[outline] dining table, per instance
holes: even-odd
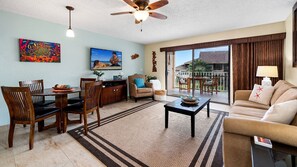
[[[190,92],[191,86],[192,80],[194,80],[192,87],[193,86],[195,88],[196,81],[199,81],[200,89],[200,94],[203,94],[203,86],[206,81],[210,79],[207,77],[197,77],[191,78],[193,77],[188,77],[187,80],[187,84],[188,92]]]
[[[68,95],[71,94],[82,92],[81,88],[79,87],[73,87],[73,88],[65,90],[59,90],[52,88],[47,88],[39,91],[35,91],[31,92],[31,96],[54,96],[55,98],[55,106],[61,110],[61,114],[60,118],[62,118],[63,110],[68,104]],[[65,126],[64,125],[64,123],[62,119],[59,119],[59,129],[62,130],[63,133],[65,133],[61,127]],[[41,122],[43,125],[39,125],[39,126],[43,126],[45,122]],[[58,133],[60,133],[59,131]]]

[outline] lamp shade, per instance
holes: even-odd
[[[256,76],[259,77],[278,77],[278,71],[277,66],[258,66],[257,71],[257,72]]]
[[[74,38],[75,36],[74,31],[71,29],[67,29],[66,34],[67,37]]]
[[[147,11],[136,11],[135,13],[134,11],[134,16],[136,20],[140,21],[144,21],[148,18],[149,14]]]

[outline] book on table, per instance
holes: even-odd
[[[270,139],[257,136],[254,136],[254,140],[255,144],[270,148],[272,148],[272,144]]]

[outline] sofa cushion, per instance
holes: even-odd
[[[269,105],[272,95],[274,91],[274,88],[271,86],[263,86],[256,84],[254,84],[254,87],[252,92],[249,98],[249,101],[251,101],[262,104],[267,105]]]
[[[290,124],[295,117],[295,116],[297,112],[297,100],[290,100],[292,101],[287,101],[285,102],[276,104],[271,106],[264,116],[261,120],[264,121],[275,122],[277,123]]]
[[[291,100],[297,99],[297,88],[292,88],[288,90],[279,97],[275,103],[276,104]]]
[[[267,110],[267,109],[252,108],[239,106],[232,106],[230,110],[230,115],[234,114],[248,116],[257,117],[261,119],[265,114]]]
[[[236,106],[249,107],[253,108],[266,109],[266,110],[269,109],[270,106],[261,104],[255,102],[244,100],[236,100],[233,105]]]
[[[275,89],[274,93],[271,99],[271,105],[275,104],[275,103],[279,97],[289,89],[293,87],[295,85],[292,85],[288,83],[283,83],[283,84],[277,87],[274,87]]]
[[[148,93],[152,92],[152,88],[138,88],[137,91],[137,93]]]
[[[287,81],[283,80],[279,80],[274,86],[275,89],[277,89],[283,84],[287,83]]]
[[[296,113],[295,117],[291,123],[291,125],[297,126],[297,115]]]
[[[229,117],[239,118],[242,119],[257,120],[261,120],[261,118],[260,117],[256,117],[247,115],[238,114],[233,113],[228,115],[230,116]]]

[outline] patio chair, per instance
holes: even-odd
[[[188,90],[189,91],[190,90],[189,85],[189,79],[187,78],[181,78],[183,77],[179,78],[179,91],[184,90]]]
[[[213,78],[205,82],[204,82],[203,86],[205,91],[209,92],[208,93],[212,92],[210,93],[213,94],[214,87],[216,91],[216,95],[218,92],[218,82],[219,78],[217,77],[213,77]]]

